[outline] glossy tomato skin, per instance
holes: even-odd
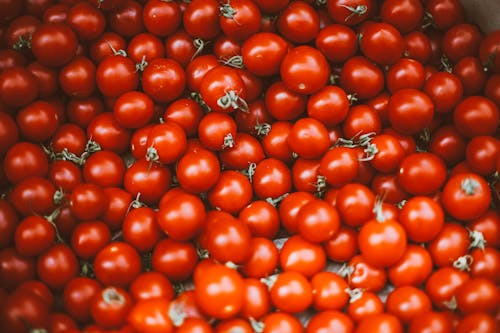
[[[319,31],[320,25],[318,13],[315,11],[313,7],[304,1],[297,2],[293,2],[289,3],[279,16],[277,22],[276,22],[279,33],[288,40],[294,43],[303,44],[309,42],[315,38]]]
[[[126,190],[134,196],[136,196],[141,192],[141,200],[150,204],[159,202],[162,195],[169,189],[172,179],[172,174],[169,168],[158,164],[150,162],[145,159],[139,159],[134,162],[131,167],[129,167],[125,173],[124,180],[124,186]]]
[[[62,244],[55,244],[37,258],[37,271],[39,279],[51,288],[60,290],[64,288],[68,282],[77,276],[79,270],[79,266],[77,257],[73,250],[69,246]]]
[[[287,53],[288,49],[287,42],[278,34],[267,32],[260,32],[250,37],[243,43],[241,51],[244,64],[247,69],[253,74],[261,76],[270,76],[279,73],[280,65]]]
[[[42,328],[40,329],[48,328],[49,322],[49,309],[43,299],[31,291],[27,290],[16,290],[7,297],[4,302],[0,313],[0,317],[2,321],[2,327],[10,332],[26,332],[25,325],[29,325],[33,327]]]
[[[158,58],[150,61],[146,68],[142,74],[142,90],[156,102],[161,103],[171,102],[180,96],[184,91],[186,84],[186,75],[181,65],[176,60],[165,58]]]
[[[77,36],[68,25],[61,23],[47,23],[40,26],[33,35],[31,43],[33,53],[39,62],[44,65],[56,67],[66,64],[76,55],[77,47]],[[58,55],[56,58],[52,53],[56,48],[58,51]]]
[[[63,291],[62,299],[64,310],[74,319],[79,323],[83,323],[88,321],[91,319],[90,310],[90,301],[98,294],[101,289],[101,284],[94,279],[86,277],[77,277],[68,282]]]
[[[359,99],[368,99],[374,97],[380,93],[384,86],[384,75],[380,68],[365,57],[361,56],[357,56],[350,58],[345,62],[340,75],[340,84],[347,92],[356,94]]]
[[[123,242],[112,242],[98,252],[93,262],[95,274],[98,281],[99,281],[105,285],[128,286],[140,272],[142,268],[141,260],[137,250],[127,243]]]
[[[15,184],[29,177],[36,176],[44,177],[47,174],[49,165],[47,156],[46,155],[41,147],[33,143],[25,142],[18,142],[13,145],[10,148],[7,152],[3,160],[3,170],[8,181]]]
[[[136,70],[135,65],[131,59],[118,55],[111,55],[106,57],[98,64],[96,72],[96,80],[99,91],[106,97],[117,97],[123,93],[137,89],[139,77]]]

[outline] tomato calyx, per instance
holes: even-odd
[[[277,207],[282,200],[286,198],[289,194],[290,193],[286,193],[278,197],[274,198],[266,198],[265,201],[269,203],[275,207]]]
[[[457,308],[458,307],[457,302],[455,296],[454,296],[448,301],[444,301],[443,303],[444,307],[448,309],[448,310],[455,311]]]
[[[21,35],[19,36],[17,41],[12,45],[12,48],[17,51],[19,51],[25,48],[27,49],[31,49],[32,34],[30,33],[26,35],[28,36]]]
[[[486,243],[487,243],[485,238],[484,237],[483,233],[477,230],[472,230],[468,228],[470,242],[469,249],[473,249],[477,248],[483,250],[485,249]]]
[[[473,258],[472,256],[467,254],[456,259],[453,263],[453,267],[461,271],[467,271],[467,272],[471,270],[471,266],[473,262]]]
[[[355,302],[363,296],[364,290],[361,288],[356,288],[352,289],[350,288],[346,288],[344,291],[348,294],[349,298],[349,303],[353,303]]]
[[[230,133],[229,133],[224,137],[223,142],[222,149],[231,148],[233,148],[235,144],[235,141],[233,135]]]
[[[241,69],[245,68],[244,67],[243,59],[241,55],[236,55],[229,58],[223,58],[219,60],[222,64],[231,67]]]
[[[187,313],[183,310],[184,303],[178,304],[180,302],[172,302],[169,307],[168,311],[168,315],[172,322],[175,327],[178,327],[182,325],[187,317]]]
[[[375,132],[370,132],[361,135],[357,134],[350,139],[340,138],[336,141],[335,146],[339,146],[349,148],[363,148],[365,156],[358,160],[362,162],[365,161],[369,161],[373,159],[378,152],[377,146],[371,142],[373,138],[376,134]]]
[[[143,55],[140,63],[135,64],[136,72],[143,72],[148,65],[148,62],[146,60],[146,55]]]
[[[480,188],[480,184],[475,180],[470,178],[467,178],[463,180],[461,184],[461,189],[464,193],[467,196],[471,196],[475,194],[478,188]]]
[[[250,317],[249,320],[250,324],[252,328],[255,333],[260,333],[264,332],[265,325],[263,322],[259,321],[258,321],[252,317]]]
[[[263,137],[268,135],[271,129],[271,124],[266,123],[262,123],[262,124],[257,122],[257,123],[254,127],[254,128],[256,131],[256,135],[260,137]]]
[[[324,195],[326,191],[327,187],[326,177],[322,175],[318,175],[316,178],[316,182],[312,185],[315,187],[315,194],[318,198],[322,198]]]
[[[125,298],[116,288],[112,287],[108,287],[103,290],[101,294],[104,301],[106,303],[110,305],[120,305],[124,304],[125,300]]]
[[[199,38],[194,38],[192,43],[196,50],[195,51],[191,58],[191,60],[192,60],[202,52],[208,42],[205,42],[203,39]]]
[[[255,173],[256,165],[256,163],[249,163],[249,165],[247,169],[246,170],[242,170],[241,173],[244,175],[249,179],[250,183],[252,183],[253,177]]]
[[[220,14],[224,17],[229,19],[233,19],[237,25],[242,25],[236,20],[235,16],[237,13],[237,11],[230,5],[230,1],[228,0],[229,1],[225,4],[222,4],[219,9]]]
[[[452,73],[453,69],[452,64],[451,66],[449,59],[445,56],[447,55],[442,55],[440,59],[440,61],[443,71],[450,73]]]
[[[205,102],[202,98],[199,92],[191,92],[189,97],[202,107],[203,110],[208,113],[212,111],[211,109]]]
[[[430,27],[435,27],[434,17],[433,16],[430,12],[426,11],[424,11],[423,16],[422,25],[422,29],[425,30]]]
[[[238,95],[241,93],[233,90],[225,91],[225,95],[221,96],[217,101],[217,105],[223,109],[225,110],[229,109],[240,110],[247,113],[249,112],[249,108],[247,102]]]
[[[349,279],[350,275],[351,276],[355,269],[354,267],[349,265],[346,263],[344,263],[340,268],[338,272],[339,275],[344,278]]]
[[[60,234],[57,226],[55,222],[55,221],[60,214],[61,209],[60,208],[56,208],[51,214],[44,216],[44,219],[54,228],[56,239],[59,243],[65,243],[64,239],[63,238]],[[62,190],[58,190],[54,195],[54,197],[56,197],[57,193],[62,193]],[[54,199],[54,201],[57,205],[57,202],[55,198]],[[64,197],[64,193],[62,196]]]
[[[116,55],[126,57],[128,56],[125,50],[122,49],[116,50],[113,46],[108,40],[107,42],[108,46],[109,46],[115,56]],[[99,0],[100,4],[103,0]]]
[[[344,5],[340,4],[339,7],[342,7],[346,9],[352,13],[345,18],[345,22],[349,21],[351,18],[357,15],[357,16],[361,16],[367,13],[368,7],[365,5],[358,5],[355,7]]]

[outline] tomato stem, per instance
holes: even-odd
[[[249,320],[251,326],[255,333],[260,333],[264,332],[265,325],[263,324],[265,323],[256,320],[252,317],[250,317]]]
[[[465,194],[466,196],[470,196],[474,195],[480,186],[478,182],[476,180],[469,178],[467,178],[463,180],[461,184],[461,189]]]
[[[478,249],[484,250],[487,242],[486,241],[483,234],[479,231],[475,230],[467,229],[469,232],[469,237],[471,241],[470,246],[469,244],[469,249],[480,248]]]
[[[339,275],[344,278],[349,278],[350,276],[354,271],[354,267],[350,266],[346,263],[344,263],[340,268],[338,272]]]
[[[226,59],[220,59],[223,65],[229,66],[234,68],[238,68],[240,69],[244,68],[244,66],[243,59],[241,55],[236,55]]]
[[[101,294],[103,298],[103,299],[107,304],[114,305],[120,305],[124,304],[125,300],[124,296],[120,293],[119,293],[117,289],[113,287],[108,287],[103,290]]]
[[[347,288],[344,290],[349,296],[349,303],[353,303],[359,299],[363,294],[364,290],[360,288],[350,289],[351,288]]]
[[[196,50],[192,56],[191,59],[192,60],[201,53],[208,42],[206,42],[202,39],[200,38],[196,38],[194,39],[193,40],[193,44],[196,49]]]
[[[276,198],[266,198],[265,201],[266,201],[272,205],[276,207],[278,206],[281,201],[289,195],[289,193],[286,193]]]
[[[20,49],[26,48],[31,49],[31,43],[32,37],[31,33],[29,33],[26,38],[23,34],[19,36],[17,41],[12,45],[12,48],[17,51],[22,50]]]
[[[136,67],[136,72],[143,72],[146,67],[148,66],[148,62],[146,60],[146,55],[143,55],[140,63],[137,63],[135,67]]]
[[[360,16],[366,14],[368,9],[369,8],[365,5],[359,5],[355,7],[344,5],[339,5],[339,7],[342,7],[346,9],[352,13],[345,18],[345,22],[346,22],[356,15]]]
[[[271,129],[271,125],[267,123],[264,123],[260,124],[257,120],[257,124],[254,127],[256,131],[256,135],[259,136],[267,136],[269,133]]]
[[[473,258],[472,256],[467,254],[456,259],[453,263],[453,267],[454,267],[461,271],[470,271],[471,267],[470,267],[473,262]]]
[[[239,96],[239,92],[233,91],[235,90],[230,90],[225,93],[225,95],[221,96],[217,101],[217,105],[223,109],[225,110],[231,108],[235,110],[240,110],[244,112],[248,113],[248,105],[244,99]]]

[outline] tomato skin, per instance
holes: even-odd
[[[434,112],[434,106],[430,98],[422,92],[415,89],[408,88],[399,90],[390,97],[388,108],[389,116],[389,120],[393,128],[402,134],[414,135],[429,126],[433,118]]]
[[[12,290],[23,282],[35,279],[36,273],[36,262],[35,258],[26,257],[19,254],[14,247],[7,247],[0,250],[0,281],[3,287],[8,290]]]
[[[471,252],[472,259],[473,261],[471,267],[471,276],[475,278],[486,278],[498,284],[500,279],[498,273],[500,270],[500,254],[498,250],[491,246],[488,246],[483,249],[479,248],[475,249]]]
[[[78,41],[76,35],[68,25],[61,23],[46,23],[41,25],[40,25],[33,35],[31,42],[31,48],[34,55],[41,64],[53,67],[59,67],[69,62],[76,54]],[[58,57],[53,56],[53,50],[58,50]]]
[[[19,222],[19,218],[12,205],[7,200],[1,199],[0,202],[0,248],[6,248],[13,244],[14,239],[14,235],[16,227]]]
[[[58,290],[63,289],[67,284],[70,281],[78,275],[79,265],[77,257],[74,252],[69,246],[62,244],[55,244],[37,258],[37,271],[39,279],[51,288]]]
[[[62,300],[65,312],[67,313],[79,323],[85,323],[91,319],[90,308],[90,302],[92,298],[100,292],[101,288],[101,284],[94,279],[86,277],[77,277],[69,281],[66,285],[63,291]]]
[[[332,18],[334,22],[351,26],[356,25],[364,21],[371,16],[374,3],[369,0],[336,0],[332,1],[328,1],[327,5],[328,15]]]
[[[368,316],[362,319],[359,323],[355,331],[355,333],[393,333],[403,333],[403,325],[399,318],[392,314],[385,313],[383,314],[377,314],[372,316]]]
[[[196,303],[204,313],[219,319],[224,319],[232,317],[242,309],[244,301],[244,281],[237,271],[220,264],[213,263],[202,269],[203,273],[199,272],[199,265],[194,273],[195,295]]]
[[[203,100],[210,109],[216,112],[221,112],[228,113],[233,112],[239,109],[243,111],[247,110],[248,106],[246,102],[246,87],[244,82],[240,75],[233,69],[227,66],[218,66],[209,70],[202,78],[199,89],[200,95]]]
[[[175,32],[181,23],[182,16],[179,4],[174,2],[170,3],[166,3],[158,0],[151,0],[146,2],[143,8],[142,15],[143,24],[148,31],[160,37],[167,37]]]
[[[27,332],[26,325],[43,329],[48,329],[49,321],[49,309],[43,299],[31,291],[21,289],[13,292],[5,299],[2,305],[2,310],[0,313],[0,317],[2,321],[2,328],[14,333]]]
[[[327,59],[335,63],[342,63],[351,57],[356,53],[358,46],[356,42],[356,34],[351,28],[340,24],[330,24],[320,30],[315,39],[315,46],[325,55]]]
[[[306,96],[290,89],[281,81],[277,81],[269,87],[265,93],[265,104],[270,115],[278,120],[287,121],[295,119],[301,115],[306,109],[307,100]],[[273,123],[274,126],[277,123]]]
[[[291,271],[286,271],[279,274],[269,291],[272,304],[279,310],[289,313],[298,313],[307,309],[313,303],[313,292],[311,284],[303,274]]]
[[[326,254],[329,259],[336,262],[344,262],[350,260],[358,251],[357,236],[357,232],[355,229],[341,225],[339,230],[334,237],[333,237],[324,244]]]
[[[493,316],[486,313],[481,312],[477,312],[464,316],[459,322],[456,328],[456,333],[463,333],[476,331],[478,332],[491,333],[498,332],[499,328],[500,328],[497,320]]]
[[[160,298],[151,298],[153,299],[143,300],[135,303],[129,313],[128,312],[127,320],[134,330],[138,332],[145,332],[158,333],[162,332],[166,333],[170,333],[174,331],[173,324],[168,314],[170,305],[171,302],[166,299]]]
[[[474,173],[464,173],[462,174],[458,174],[448,180],[444,186],[441,198],[444,209],[453,217],[460,220],[471,220],[479,217],[486,212],[491,201],[491,192],[484,178]]]
[[[142,73],[142,90],[156,102],[163,103],[171,102],[180,96],[184,91],[186,84],[186,75],[181,65],[176,60],[165,58],[158,58],[151,60]]]
[[[245,40],[249,37],[260,31],[262,18],[260,10],[257,5],[253,1],[237,0],[228,4],[232,10],[237,12],[234,14],[228,14],[224,15],[224,5],[219,9],[223,13],[219,18],[219,22],[222,32],[229,37],[238,40]]]
[[[279,33],[288,40],[294,43],[304,44],[313,40],[318,34],[320,27],[319,16],[313,7],[304,1],[300,1],[298,2],[292,2],[287,5],[280,14],[276,23]]]
[[[397,287],[389,294],[386,302],[387,312],[396,315],[403,323],[408,323],[413,319],[418,317],[427,312],[431,311],[432,307],[431,301],[424,291],[414,286],[400,286],[402,287]]]
[[[197,236],[201,231],[205,224],[205,216],[206,218],[205,208],[202,201],[198,197],[191,194],[186,193],[184,194],[180,194],[171,198],[166,201],[162,200],[162,204],[156,215],[156,220],[160,228],[172,239],[178,241],[187,241]]]
[[[171,282],[179,282],[188,279],[191,275],[198,261],[196,250],[192,243],[186,242],[180,242],[167,238],[166,238],[159,241],[154,247],[152,257],[152,266],[154,270],[163,273]]]
[[[349,300],[349,296],[345,291],[348,287],[347,282],[340,276],[331,272],[319,272],[312,277],[311,282],[313,289],[313,307],[319,311],[332,310],[340,310],[346,306]]]
[[[288,46],[286,41],[278,34],[267,32],[260,32],[248,38],[243,44],[241,50],[241,54],[246,68],[252,73],[259,76],[270,76],[279,73],[281,63],[288,51]]]
[[[326,265],[326,254],[321,244],[311,242],[298,235],[294,235],[286,240],[281,249],[279,256],[279,261],[281,268],[285,271],[292,271],[300,273],[307,277],[311,277],[323,270]]]
[[[425,282],[433,270],[432,259],[428,251],[424,248],[420,246],[412,244],[408,244],[406,250],[401,259],[388,269],[388,279],[396,287],[407,285],[419,286]]]
[[[55,208],[54,197],[56,190],[53,184],[45,178],[35,177],[31,177],[23,180],[15,185],[15,186],[9,194],[8,200],[12,203],[16,210],[23,216],[27,216],[35,214],[43,215],[47,215],[53,212]]]
[[[398,174],[398,180],[403,189],[412,194],[417,195],[428,195],[437,192],[444,184],[446,180],[446,167],[444,163],[440,158],[433,154],[424,152],[420,152],[407,155],[401,162]]]
[[[428,242],[435,238],[444,224],[445,220],[444,212],[441,206],[429,197],[415,196],[413,198],[409,199],[401,210],[399,216],[399,220],[403,227],[404,227],[409,239],[415,242],[421,243]]]
[[[252,318],[259,319],[265,315],[270,312],[271,305],[268,291],[268,287],[262,282],[257,279],[253,278],[244,278],[245,288],[244,292],[245,294],[245,302],[241,311],[241,315],[247,318]]]
[[[141,200],[148,204],[151,204],[159,202],[160,198],[170,187],[172,179],[172,174],[169,168],[156,163],[152,163],[144,159],[137,160],[126,170],[124,178],[124,186],[127,191],[134,196],[137,196],[141,192]]]
[[[428,244],[428,249],[433,259],[435,266],[439,267],[452,266],[455,260],[467,254],[470,243],[470,241],[468,232],[461,224],[449,222],[445,223],[438,235]]]
[[[334,147],[324,154],[320,161],[320,166],[319,171],[321,175],[325,177],[326,182],[330,185],[336,187],[340,187],[352,181],[357,176],[359,168],[359,163],[358,158],[354,149],[338,146],[340,147]]]
[[[39,95],[39,90],[37,80],[34,74],[33,74],[28,70],[19,66],[15,66],[4,70],[0,73],[0,100],[8,106],[17,107],[25,106],[35,100]]]
[[[449,60],[455,63],[461,59],[468,56],[477,56],[480,44],[482,39],[482,35],[477,26],[465,23],[461,23],[452,27],[445,32],[442,42],[442,48],[444,55],[448,57]]]
[[[196,0],[188,4],[183,14],[183,25],[187,33],[192,36],[206,40],[210,40],[216,37],[221,30],[218,16],[219,14],[219,3],[215,0],[204,1]]]
[[[384,76],[379,67],[363,56],[356,56],[351,58],[350,58],[345,62],[340,75],[340,85],[349,93],[356,94],[358,98],[363,100],[375,97],[383,90],[384,84]]]
[[[272,274],[278,266],[279,256],[279,251],[274,243],[269,239],[261,237],[253,237],[250,241],[250,255],[246,262],[242,265],[240,270],[246,277],[253,278],[263,278]]]
[[[485,278],[471,278],[458,287],[455,294],[458,308],[463,314],[468,314],[478,312],[494,313],[497,309],[500,299],[500,292],[494,282]]]
[[[309,97],[307,104],[307,112],[310,117],[318,120],[328,128],[331,128],[341,123],[347,116],[349,109],[349,99],[346,93],[342,88],[336,86],[328,85]]]
[[[16,228],[14,238],[16,250],[22,255],[27,256],[35,256],[40,254],[49,248],[55,240],[55,230],[51,223],[45,218],[37,216],[28,216],[19,223]]]
[[[322,200],[311,200],[311,201],[303,205],[297,215],[299,234],[308,241],[317,243],[326,241],[333,237],[338,230],[341,222],[337,209],[328,203]]]
[[[398,60],[401,58],[404,50],[404,44],[402,36],[397,29],[390,24],[383,22],[371,22],[364,25],[361,30],[362,32],[362,37],[360,40],[360,49],[367,58],[382,66],[394,64]]]
[[[141,271],[142,267],[141,259],[137,251],[134,247],[124,242],[112,242],[98,252],[93,262],[94,270],[97,280],[105,285],[112,285],[120,287],[124,287],[129,285]]]
[[[481,135],[488,135],[492,136],[496,131],[496,125],[499,121],[500,115],[498,108],[491,100],[481,96],[472,96],[464,99],[457,105],[453,113],[454,124],[459,132],[466,137],[470,138]]]
[[[125,92],[134,90],[137,88],[139,79],[138,74],[136,70],[135,65],[131,59],[118,55],[112,55],[106,57],[98,64],[96,72],[96,82],[99,90],[105,97],[117,97]]]
[[[252,185],[249,179],[239,171],[228,170],[222,172],[216,184],[211,189],[208,194],[208,201],[212,207],[234,214],[239,213],[245,206],[251,202],[253,193],[252,189]]]
[[[290,170],[285,163],[275,158],[266,158],[257,164],[253,175],[252,182],[254,193],[259,199],[277,198],[291,191],[292,183]]]
[[[15,184],[27,178],[35,176],[43,177],[47,175],[49,165],[47,156],[41,147],[35,144],[27,142],[18,142],[10,147],[5,156],[3,162],[3,169],[5,173],[5,176],[9,182]]]
[[[312,94],[317,92],[326,85],[329,77],[329,65],[323,54],[319,51],[309,46],[299,46],[290,50],[281,62],[280,71],[281,78],[287,87],[293,91],[303,94]]]

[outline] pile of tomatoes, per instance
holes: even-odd
[[[460,0],[178,0],[0,0],[0,331],[11,333],[127,332],[132,333],[298,333],[499,332],[500,318],[500,111],[500,31],[484,33],[468,19]]]

